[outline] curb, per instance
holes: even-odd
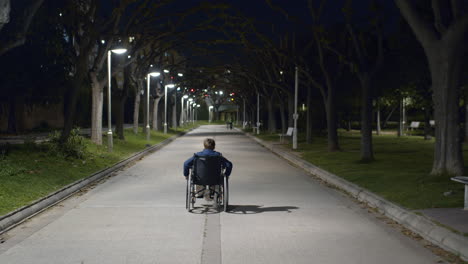
[[[110,167],[101,170],[85,178],[76,181],[52,193],[29,204],[0,217],[0,234],[1,234],[11,229],[26,220],[69,197],[88,185],[99,180],[112,173],[122,168],[128,164],[145,156],[160,149],[184,134],[190,131],[182,132],[131,156],[130,157],[119,162]]]
[[[249,134],[243,133],[267,149],[297,166],[327,182],[328,183],[343,190],[356,199],[367,204],[372,207],[377,209],[381,213],[411,230],[430,242],[442,248],[455,254],[464,260],[468,262],[468,238],[453,232],[434,223],[423,216],[418,215],[379,196],[363,188],[318,167],[286,151],[279,149],[274,149],[274,145],[265,142]]]

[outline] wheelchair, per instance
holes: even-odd
[[[222,167],[222,161],[221,156],[201,156],[195,155],[194,157],[193,166],[187,179],[186,194],[186,208],[190,213],[194,208],[197,197],[206,193],[208,191],[214,202],[217,207],[223,209],[226,213],[228,210],[229,188],[228,187],[228,177],[224,175],[224,170]],[[200,190],[196,190],[195,184],[196,185],[204,186]]]

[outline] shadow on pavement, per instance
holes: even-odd
[[[226,213],[241,214],[254,214],[268,212],[285,212],[290,213],[295,209],[299,209],[299,207],[293,206],[281,206],[269,207],[265,207],[258,205],[230,205],[229,207],[229,211]]]

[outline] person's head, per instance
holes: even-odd
[[[203,143],[204,144],[204,148],[207,149],[209,149],[214,150],[215,148],[215,143],[214,139],[208,138],[206,138]]]

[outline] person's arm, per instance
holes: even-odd
[[[189,170],[193,165],[193,163],[194,157],[192,157],[190,158],[184,162],[184,166],[183,171],[184,176],[187,177],[189,176]]]
[[[223,166],[224,166],[226,170],[225,169],[225,174],[228,178],[229,177],[232,171],[233,166],[232,162],[231,162],[225,158],[223,156],[222,158],[223,162]]]

